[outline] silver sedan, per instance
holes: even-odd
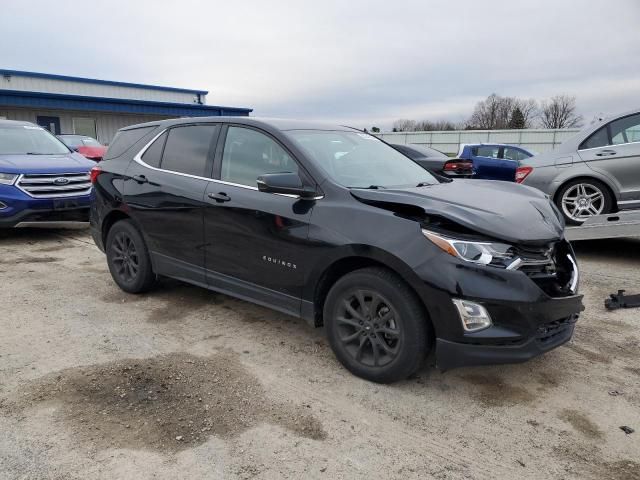
[[[537,188],[550,195],[564,216],[568,224],[581,224],[589,217],[626,209],[640,208],[640,109],[609,118],[588,127],[563,143],[552,151],[523,160],[517,172],[516,179],[520,183]]]

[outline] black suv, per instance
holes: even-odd
[[[335,355],[352,373],[373,381],[390,382],[412,375],[434,348],[436,363],[442,370],[467,365],[524,361],[569,341],[582,305],[578,289],[578,271],[572,247],[564,239],[562,217],[544,193],[514,183],[439,179],[376,137],[350,128],[318,125],[295,121],[216,117],[160,121],[124,128],[116,136],[102,162],[91,171],[94,190],[90,221],[95,242],[105,253],[114,282],[129,293],[149,291],[161,274],[266,306],[302,318],[315,326],[324,326]]]

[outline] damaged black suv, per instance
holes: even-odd
[[[515,183],[437,178],[379,139],[351,128],[318,125],[295,121],[215,117],[159,121],[121,129],[103,160],[92,172],[94,187],[91,211],[92,235],[105,254],[114,281],[127,293],[150,291],[159,276],[167,276],[260,304],[304,319],[314,326],[324,326],[332,349],[345,367],[355,374],[380,383],[403,379],[417,370],[431,351],[439,368],[524,361],[570,340],[578,314],[583,308],[578,289],[578,267],[570,244],[563,238],[563,218],[544,193]]]

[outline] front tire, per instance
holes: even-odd
[[[611,213],[613,206],[613,199],[608,187],[598,180],[586,178],[571,181],[561,187],[556,196],[556,204],[563,215],[567,224],[572,225],[580,225],[593,216]]]
[[[404,379],[412,374],[423,364],[430,347],[429,329],[424,309],[414,293],[402,279],[392,272],[383,268],[374,267],[354,271],[339,279],[331,289],[325,302],[323,315],[329,342],[338,360],[354,375],[379,383],[388,383]]]
[[[147,247],[141,234],[130,220],[120,220],[113,225],[109,231],[106,240],[106,253],[109,270],[116,284],[124,291],[130,293],[142,293],[151,289],[156,284],[156,277],[153,271]]]

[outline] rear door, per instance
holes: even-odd
[[[501,147],[494,145],[480,145],[471,148],[474,171],[474,178],[479,179],[505,180],[507,176],[503,168],[503,161],[500,159]],[[514,171],[514,179],[515,177],[515,169]]]
[[[141,226],[151,253],[155,272],[203,284],[207,283],[204,274],[205,252],[203,238],[203,220],[205,207],[204,194],[209,181],[213,163],[213,148],[219,129],[218,124],[192,124],[172,127],[160,134],[148,147],[138,154],[128,168],[125,190],[126,200],[131,215]]]
[[[308,182],[308,178],[291,154],[279,141],[259,129],[231,125],[222,135],[218,148],[214,178],[207,186],[205,196],[207,204],[204,220],[207,282],[213,287],[295,315],[300,315],[301,295],[311,247],[307,240],[313,203],[292,196],[260,192],[257,188],[256,177],[266,173],[297,172]]]
[[[640,207],[640,114],[635,114],[612,121],[595,132],[580,145],[578,152],[579,156],[592,169],[610,179],[610,183],[617,185],[620,190],[619,206],[623,208],[635,208]]]

